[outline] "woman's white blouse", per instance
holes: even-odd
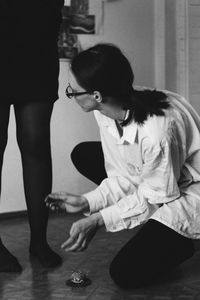
[[[164,91],[167,95],[170,105],[170,109],[165,110],[165,116],[157,116],[149,117],[142,126],[138,125],[133,121],[128,125],[123,128],[123,135],[120,137],[115,121],[109,118],[97,111],[94,114],[100,129],[100,133],[108,178],[104,179],[100,185],[94,190],[83,195],[88,199],[91,214],[100,211],[103,218],[107,231],[118,231],[124,229],[130,229],[145,222],[150,218],[155,219],[185,236],[196,239],[200,238],[200,118],[192,107],[184,98],[177,94],[168,91]]]

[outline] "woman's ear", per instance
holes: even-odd
[[[93,94],[94,99],[98,102],[100,102],[98,103],[102,102],[102,96],[100,92],[98,91],[94,91]]]

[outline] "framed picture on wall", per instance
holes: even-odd
[[[89,6],[91,3],[87,0],[72,0],[67,2],[68,5],[65,4],[62,11],[62,22],[60,30],[59,38],[58,43],[59,59],[71,59],[77,54],[80,49],[80,45],[78,39],[78,34],[85,34],[90,35],[95,34],[96,30],[95,18],[95,14],[89,14]]]
[[[95,16],[93,15],[83,15],[77,14],[75,15],[71,15],[70,17],[69,28],[69,32],[73,34],[95,34]]]

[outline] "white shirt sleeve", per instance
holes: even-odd
[[[143,165],[140,183],[137,187],[133,186],[129,181],[122,177],[113,177],[105,179],[97,189],[85,195],[88,200],[90,207],[90,212],[100,211],[104,220],[107,231],[118,231],[124,229],[129,229],[134,227],[143,223],[157,210],[159,206],[175,199],[179,197],[180,193],[174,173],[171,154],[170,140],[169,142],[165,136],[161,142],[154,144],[147,136],[142,143],[142,154],[144,163]]]
[[[94,190],[83,195],[87,198],[89,205],[90,209],[90,213],[93,213],[112,205],[116,203],[121,199],[125,197],[130,194],[133,194],[136,187],[131,184],[129,180],[124,177],[120,176],[113,176],[103,180],[101,184]]]

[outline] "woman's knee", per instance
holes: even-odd
[[[109,272],[110,276],[115,283],[117,285],[121,287],[123,286],[121,286],[123,282],[122,281],[122,273],[120,271],[120,265],[116,259],[114,259],[111,263],[109,268]]]
[[[115,284],[119,287],[123,289],[134,289],[144,287],[150,284],[153,279],[150,274],[148,269],[145,270],[145,268],[142,264],[142,261],[141,264],[141,268],[137,267],[137,263],[134,268],[133,264],[123,264],[123,260],[122,262],[118,262],[114,260],[111,264],[109,270],[110,275]]]
[[[86,163],[88,162],[87,156],[89,152],[89,142],[82,142],[78,144],[73,148],[73,149],[71,153],[71,159],[75,167],[80,171],[81,171],[85,164]]]
[[[138,274],[137,270],[129,268],[127,265],[123,264],[123,261],[120,262],[119,260],[115,259],[114,259],[110,265],[109,272],[112,279],[117,286],[123,289],[133,289],[139,287],[141,284],[141,279],[139,275],[136,274]]]
[[[76,164],[77,160],[79,160],[80,154],[81,156],[83,144],[86,144],[83,142],[78,144],[73,148],[73,149],[71,153],[71,158],[72,162]]]

